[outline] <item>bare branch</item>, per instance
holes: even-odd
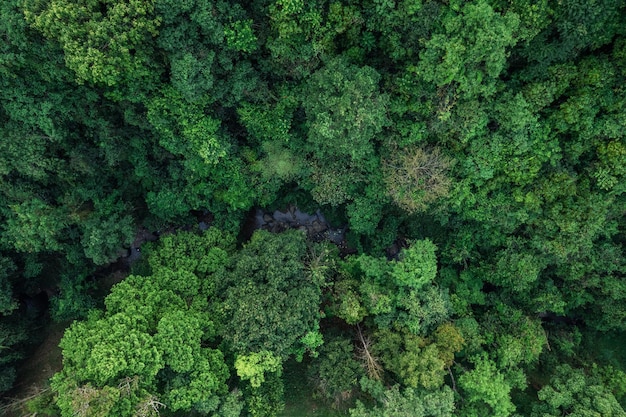
[[[428,205],[439,198],[447,195],[451,184],[450,180],[447,176],[447,172],[451,164],[451,160],[441,154],[437,148],[429,149],[421,147],[414,147],[410,149],[394,150],[392,158],[383,161],[383,166],[388,195],[393,199],[396,204],[410,213],[414,213],[425,210]]]
[[[358,335],[361,343],[361,347],[359,349],[359,357],[363,362],[369,377],[373,379],[379,380],[382,378],[383,368],[379,362],[378,358],[372,355],[370,350],[371,346],[371,339],[364,337],[359,324],[357,324]]]
[[[159,409],[166,408],[166,405],[160,402],[156,396],[152,395],[147,397],[138,405],[136,410],[135,417],[152,417],[160,415]]]

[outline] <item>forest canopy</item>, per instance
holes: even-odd
[[[19,392],[20,371],[52,322],[66,327],[60,346],[64,364],[50,380],[48,401],[31,402],[31,413],[54,416],[290,416],[294,376],[306,389],[305,397],[334,416],[480,416],[626,416],[626,87],[626,2],[618,0],[253,0],[2,0],[0,8],[0,393],[8,399]]]

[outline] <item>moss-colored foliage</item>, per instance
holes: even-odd
[[[394,373],[404,385],[414,388],[421,388],[431,390],[440,387],[444,382],[444,376],[448,374],[454,359],[454,355],[461,350],[464,344],[464,339],[456,328],[450,324],[445,324],[436,329],[434,340],[418,337],[412,334],[403,332],[393,332],[389,330],[382,330],[375,334],[373,350],[379,356],[385,368]]]
[[[414,147],[411,149],[393,150],[390,158],[384,162],[384,175],[387,193],[398,206],[411,213],[424,211],[429,205],[438,199],[447,196],[450,186],[450,180],[447,175],[447,171],[450,167],[451,161],[440,153],[438,149],[428,150]]]

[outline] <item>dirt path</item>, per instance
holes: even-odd
[[[51,323],[41,330],[46,332],[45,337],[41,344],[34,349],[18,369],[18,378],[13,389],[6,397],[16,399],[16,404],[21,404],[20,400],[26,399],[44,390],[48,389],[48,382],[51,377],[62,368],[62,359],[61,350],[58,345],[63,335],[65,329],[70,323]],[[3,416],[10,417],[20,417],[31,414],[25,414],[25,410],[18,406],[13,409],[3,410]]]
[[[46,384],[48,379],[62,368],[62,359],[61,350],[58,345],[68,324],[69,323],[51,323],[45,330],[47,334],[43,341],[33,352],[18,370],[18,379],[14,387],[21,392],[28,391],[34,387],[36,388]]]

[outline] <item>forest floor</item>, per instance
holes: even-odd
[[[48,379],[61,369],[62,365],[62,357],[59,343],[63,335],[68,323],[57,323],[51,322],[45,329],[45,338],[22,365],[18,372],[18,379],[15,386],[19,390],[26,393],[47,383]]]
[[[348,414],[344,412],[334,410],[326,403],[313,397],[314,388],[310,382],[306,375],[306,365],[290,360],[285,364],[285,368],[283,373],[285,384],[285,408],[279,417],[342,417]]]
[[[25,408],[27,401],[49,391],[49,379],[62,368],[62,356],[59,343],[63,335],[68,323],[58,323],[52,322],[42,328],[43,336],[42,342],[37,346],[36,345],[18,370],[18,378],[13,389],[7,397],[14,399],[12,403],[12,407],[2,410],[2,415],[9,417],[19,417],[32,415]]]

